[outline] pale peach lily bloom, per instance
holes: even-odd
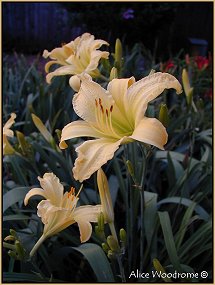
[[[80,81],[77,75],[79,75],[83,72],[90,74],[94,78],[100,77],[100,73],[97,67],[101,58],[107,59],[110,52],[97,50],[103,45],[109,45],[106,41],[98,39],[99,40],[95,40],[93,35],[86,33],[78,37],[73,41],[60,47],[54,49],[50,52],[44,49],[43,55],[44,59],[50,57],[51,61],[48,62],[45,66],[45,71],[48,73],[51,65],[56,64],[62,65],[54,71],[49,73],[46,77],[47,82],[50,83],[52,78],[55,76],[68,75],[73,75],[70,79],[70,84],[72,88],[77,92],[80,86]]]
[[[3,154],[11,154],[15,152],[15,151],[9,142],[7,138],[8,137],[12,137],[14,136],[14,132],[10,129],[11,127],[15,122],[16,115],[15,113],[11,113],[9,120],[7,121],[3,127]]]
[[[165,127],[155,118],[149,118],[145,116],[148,103],[161,94],[165,89],[174,88],[178,94],[182,92],[181,85],[175,77],[167,73],[156,72],[136,82],[134,77],[123,79],[113,79],[108,85],[106,90],[92,80],[88,75],[82,76],[82,81],[80,89],[73,99],[73,107],[78,116],[84,120],[75,121],[70,123],[63,128],[60,144],[62,149],[67,147],[65,140],[78,137],[93,137],[96,139],[86,141],[76,148],[78,155],[73,169],[74,179],[81,181],[87,179],[96,171],[109,160],[113,158],[115,152],[121,144],[129,143],[136,140],[163,149],[168,137]]]
[[[58,233],[74,223],[78,223],[80,234],[80,238],[81,242],[86,242],[90,237],[92,233],[92,227],[90,222],[97,222],[98,216],[102,210],[101,209],[101,205],[91,206],[93,205],[81,206],[77,207],[78,197],[79,192],[76,196],[75,193],[75,189],[71,187],[71,191],[63,193],[64,192],[64,188],[57,177],[52,173],[45,173],[43,178],[37,177],[40,182],[41,188],[34,188],[29,191],[26,195],[24,200],[24,204],[27,205],[29,200],[32,196],[37,195],[43,196],[47,200],[43,200],[38,204],[37,209],[38,209],[37,214],[41,219],[44,224],[44,229],[42,235],[35,245],[30,254],[32,257],[36,251],[41,244],[45,239]]]

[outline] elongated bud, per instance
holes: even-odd
[[[114,213],[113,208],[112,201],[109,189],[107,178],[102,169],[99,169],[97,173],[97,182],[100,196],[102,208],[102,211],[104,216],[105,222],[110,223],[114,221]]]
[[[122,55],[122,45],[120,39],[116,39],[115,48],[115,62],[118,66],[119,63],[119,67],[121,67]],[[117,65],[116,67],[118,67]]]
[[[41,120],[41,119],[34,114],[31,114],[32,118],[33,121],[36,127],[40,132],[46,140],[46,141],[50,143],[51,142],[53,138],[49,131],[48,131],[46,127]]]
[[[107,243],[102,243],[102,247],[105,253],[109,253],[108,252],[110,249]]]
[[[98,231],[103,232],[104,230],[104,216],[102,212],[98,215]]]
[[[62,131],[58,129],[56,129],[55,132],[59,141],[60,141],[61,137]]]
[[[110,234],[107,238],[107,243],[110,248],[113,252],[119,252],[120,250],[120,248],[117,240],[111,235]]]
[[[165,269],[163,267],[160,263],[158,259],[154,258],[156,259],[153,259],[153,265],[155,269],[157,272],[166,273]],[[162,279],[166,282],[171,282],[171,278],[165,277],[162,277]],[[164,275],[166,276],[166,274]]]
[[[15,242],[15,246],[17,254],[18,254],[18,257],[21,261],[23,259],[25,255],[25,251],[23,247],[20,242],[21,241],[16,240]]]
[[[120,230],[120,235],[119,233],[120,237],[120,241],[125,244],[126,244],[127,236],[126,232],[122,227]]]
[[[133,178],[134,176],[134,169],[132,164],[130,160],[127,160],[126,163],[129,173]]]
[[[118,71],[116,67],[114,67],[111,69],[110,76],[110,81],[116,78],[118,78]]]
[[[166,105],[167,104],[162,104],[160,105],[159,116],[159,121],[166,127],[168,126],[169,122],[168,109]]]
[[[182,74],[182,81],[184,89],[184,91],[185,93],[188,106],[191,106],[192,102],[193,94],[193,87],[191,87],[189,77],[187,72],[186,69],[183,69]]]

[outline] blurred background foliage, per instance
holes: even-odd
[[[195,108],[188,105],[185,92],[178,96],[171,90],[166,91],[148,106],[147,116],[158,118],[161,104],[165,104],[168,108],[169,122],[167,128],[169,139],[164,151],[152,149],[145,177],[144,248],[144,272],[151,272],[155,267],[154,259],[157,258],[166,271],[199,272],[206,270],[209,274],[208,279],[186,280],[188,282],[208,282],[212,280],[212,199],[213,195],[212,162],[212,95],[212,54],[196,54],[186,55],[186,46],[178,42],[173,43],[172,39],[176,36],[173,28],[178,11],[182,11],[182,3],[66,3],[61,6],[68,11],[67,17],[71,27],[80,27],[73,33],[82,33],[82,29],[112,43],[120,36],[123,43],[123,76],[134,76],[138,79],[149,74],[150,69],[172,73],[182,84],[182,69],[187,68],[191,85],[194,89],[192,98]],[[29,262],[25,255],[33,246],[41,234],[43,225],[36,214],[37,197],[32,200],[28,207],[23,206],[23,199],[27,191],[38,184],[37,176],[41,176],[46,172],[54,172],[64,184],[66,191],[72,185],[78,189],[80,185],[73,178],[71,170],[76,157],[75,148],[80,139],[71,140],[66,151],[58,150],[59,132],[67,123],[77,119],[71,104],[74,93],[69,86],[67,77],[57,77],[50,86],[45,82],[44,63],[40,55],[31,57],[17,53],[9,54],[13,49],[24,52],[38,53],[41,47],[30,48],[30,37],[28,46],[19,46],[21,39],[9,38],[8,34],[4,33],[3,43],[8,43],[4,46],[3,69],[3,121],[6,122],[11,112],[16,112],[17,118],[13,128],[15,135],[10,141],[16,151],[13,155],[3,156],[3,238],[9,235],[11,228],[17,232],[13,235],[25,252],[15,251],[15,259],[13,253],[8,254],[8,248],[3,247],[3,282],[120,282],[115,261],[106,259],[101,251],[101,239],[94,233],[85,248],[80,248],[79,234],[77,226],[72,226],[57,235],[46,240],[33,261]],[[122,226],[127,232],[127,243],[123,257],[123,261],[128,282],[138,282],[135,278],[128,279],[130,271],[138,267],[140,259],[139,252],[140,217],[139,194],[134,180],[140,182],[144,168],[144,154],[136,143],[119,148],[114,159],[106,164],[104,168],[108,178],[115,211],[117,232]],[[95,176],[85,182],[80,198],[81,204],[97,204],[99,200]],[[52,144],[46,140],[33,123],[32,114],[38,116],[45,125],[53,138]],[[108,76],[111,69],[103,61],[99,69]],[[125,162],[128,158],[133,166],[133,175]],[[3,3],[3,9],[11,11],[10,3]],[[200,4],[206,11],[211,3]],[[162,41],[162,35],[168,35],[168,42]],[[162,280],[150,278],[147,282],[157,282]],[[212,40],[206,30],[209,47]],[[193,5],[185,3],[184,11]],[[27,3],[14,3],[16,8]],[[110,65],[114,65],[114,58],[110,57]],[[59,39],[63,42],[74,38],[66,38]],[[60,29],[56,38],[62,37]],[[114,43],[109,50],[114,53]],[[101,265],[105,274],[101,275]],[[174,45],[179,47],[175,52]]]

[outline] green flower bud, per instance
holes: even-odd
[[[11,250],[10,251],[9,249],[8,254],[10,257],[15,259],[16,261],[18,259],[17,256],[16,252]]]
[[[110,81],[116,78],[118,78],[118,71],[116,67],[114,67],[111,69],[110,76]]]
[[[168,109],[166,105],[167,104],[161,104],[160,106],[159,117],[159,121],[166,127],[168,126],[169,122]]]
[[[117,240],[111,235],[110,234],[107,238],[107,243],[110,248],[113,252],[119,252],[120,250],[120,248]]]
[[[107,243],[102,243],[102,247],[105,253],[109,253],[108,252],[110,249]]]
[[[125,244],[126,244],[127,236],[126,232],[122,227],[120,230],[119,236],[120,234],[120,241],[124,243]]]
[[[104,216],[102,212],[98,215],[98,230],[99,232],[103,232],[104,230]]]

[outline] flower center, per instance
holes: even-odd
[[[96,106],[95,110],[96,126],[97,124],[96,130],[98,131],[105,136],[107,136],[107,135],[118,139],[122,138],[122,134],[119,133],[113,125],[112,113],[113,111],[113,105],[112,105],[108,108],[104,108],[101,98],[97,99],[99,100],[95,99],[95,106]]]

